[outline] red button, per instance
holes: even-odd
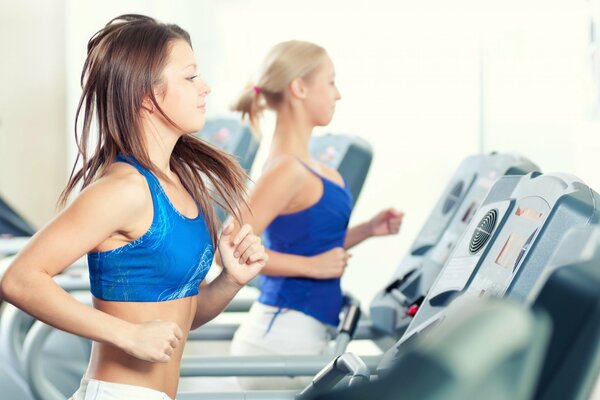
[[[410,306],[407,311],[407,315],[411,316],[411,317],[415,315],[417,312],[419,308],[419,306],[415,304],[415,305]]]

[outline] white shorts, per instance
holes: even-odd
[[[69,400],[172,400],[168,395],[163,392],[148,388],[139,386],[109,382],[92,379],[88,379],[84,377],[81,381],[80,387]]]
[[[270,306],[255,302],[252,306],[246,318],[234,335],[231,345],[231,355],[322,355],[327,353],[331,335],[330,331],[333,327],[323,323],[310,316],[295,310]],[[267,389],[301,389],[310,383],[313,377],[270,377],[266,378],[248,377],[242,377],[238,379],[241,387],[248,390]]]

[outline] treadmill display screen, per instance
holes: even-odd
[[[533,209],[521,206],[519,207],[518,207],[516,212],[515,215],[531,220],[533,222],[538,222],[542,219],[543,215],[544,214]]]
[[[513,232],[509,236],[495,260],[495,263],[500,266],[514,271],[528,248],[538,229],[537,226],[530,235],[525,236],[520,233]],[[543,215],[544,214],[533,209],[522,206],[519,206],[514,215],[534,223],[537,225],[542,219]]]
[[[515,266],[518,259],[520,259],[519,254],[522,250],[526,241],[526,238],[517,233],[512,233],[508,238],[498,256],[495,261],[496,264],[505,268],[513,269]]]

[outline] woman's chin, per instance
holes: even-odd
[[[333,116],[330,116],[332,117],[321,119],[323,120],[318,121],[317,126],[321,126],[323,127],[329,125],[333,118]]]
[[[202,120],[195,124],[190,127],[190,129],[186,129],[186,131],[193,134],[194,133],[196,133],[200,131],[204,128],[205,124],[205,119],[202,119]]]

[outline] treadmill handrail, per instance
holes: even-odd
[[[351,376],[349,386],[351,386],[369,381],[370,371],[364,361],[352,353],[347,352],[341,355],[332,361],[321,370],[315,377],[309,386],[296,396],[296,400],[301,400],[308,399],[317,394],[327,391],[331,389],[344,378],[349,375]]]
[[[182,359],[180,374],[182,377],[255,376],[309,376],[314,375],[321,371],[325,365],[332,361],[332,357],[325,355],[320,356],[308,355],[276,355],[274,356],[225,356],[221,357],[189,356]],[[374,371],[383,356],[365,356],[361,358],[370,371]]]

